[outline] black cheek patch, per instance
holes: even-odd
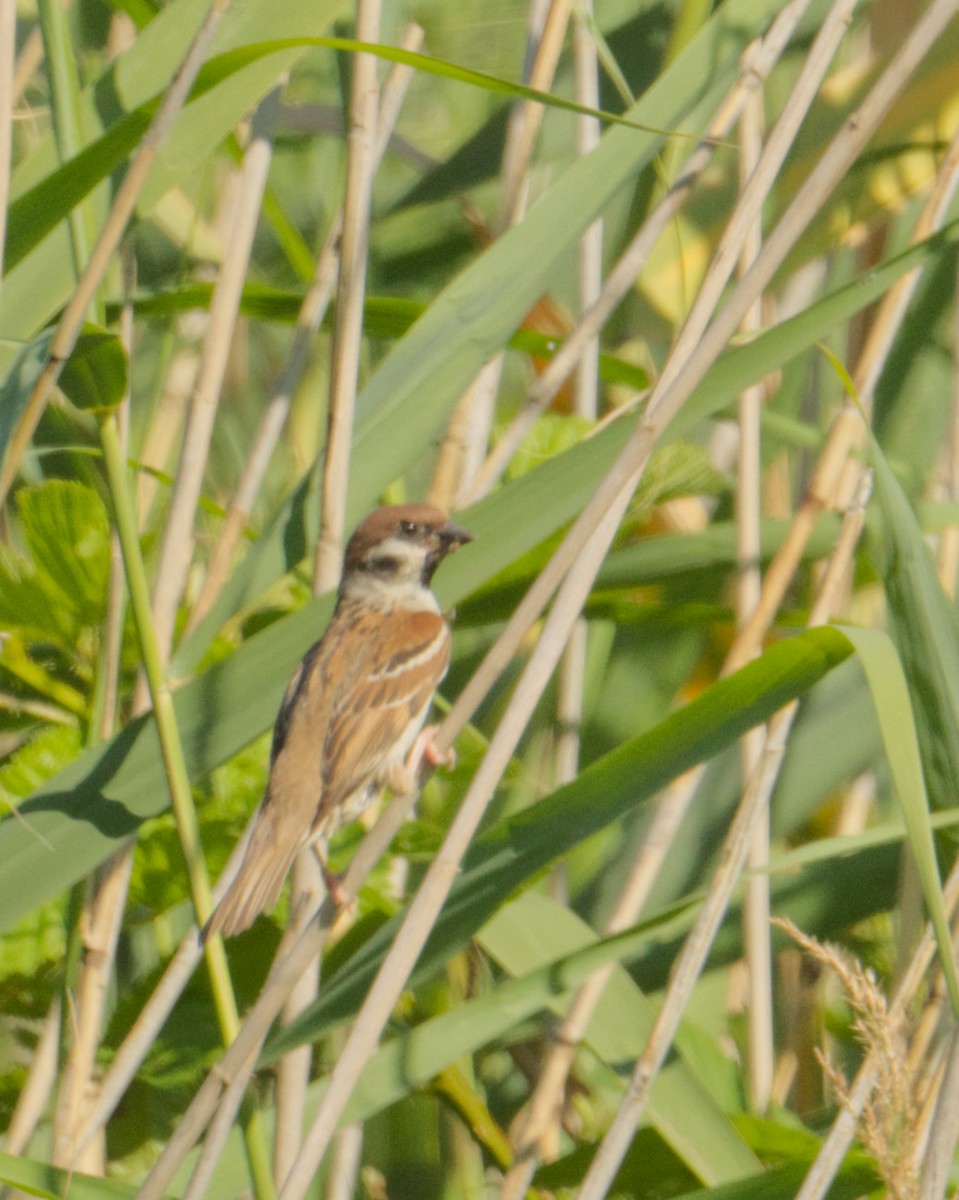
[[[386,577],[397,575],[401,568],[401,563],[399,559],[393,556],[386,556],[373,557],[369,565],[372,572],[378,575]]]

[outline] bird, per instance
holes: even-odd
[[[451,630],[430,587],[435,570],[445,558],[473,537],[432,504],[404,504],[380,507],[362,521],[347,544],[334,613],[323,636],[304,655],[288,684],[274,728],[269,776],[237,874],[202,930],[203,941],[216,933],[231,937],[250,927],[260,913],[274,907],[296,854],[308,844],[318,850],[340,826],[355,820],[386,786],[396,793],[411,790],[422,757],[438,762],[430,741],[433,730],[423,728],[435,692],[449,665]]]

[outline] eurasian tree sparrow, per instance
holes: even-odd
[[[303,847],[328,838],[338,827],[357,818],[386,785],[399,792],[410,788],[425,747],[420,734],[435,691],[448,667],[451,635],[429,585],[441,560],[473,537],[431,505],[400,505],[380,508],[362,521],[347,545],[337,603],[325,635],[306,653],[289,683],[275,724],[268,784],[253,824],[239,872],[203,930],[204,939],[217,931],[228,937],[247,929],[261,912],[274,906],[295,856]]]

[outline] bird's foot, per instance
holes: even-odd
[[[325,885],[331,898],[338,909],[346,907],[349,901],[343,886],[344,877],[343,873],[333,871],[323,863],[322,870]]]
[[[408,754],[405,762],[391,766],[385,775],[384,780],[393,795],[405,795],[415,790],[419,769],[423,761],[433,767],[442,765],[451,768],[455,766],[456,756],[452,748],[444,754],[438,751],[433,740],[438,726],[427,726],[419,733]]]
[[[451,747],[444,752],[439,751],[435,744],[435,736],[439,726],[435,725],[428,725],[421,731],[414,742],[407,759],[407,768],[415,773],[423,761],[433,767],[442,766],[452,770],[456,764],[456,751]]]
[[[346,894],[343,886],[344,874],[332,870],[326,861],[325,848],[318,843],[314,843],[312,848],[321,872],[324,884],[330,897],[337,908],[342,909],[350,902]]]

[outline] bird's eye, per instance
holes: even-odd
[[[415,536],[419,531],[419,526],[417,522],[410,520],[402,520],[400,523],[400,527],[403,533],[409,536]]]

